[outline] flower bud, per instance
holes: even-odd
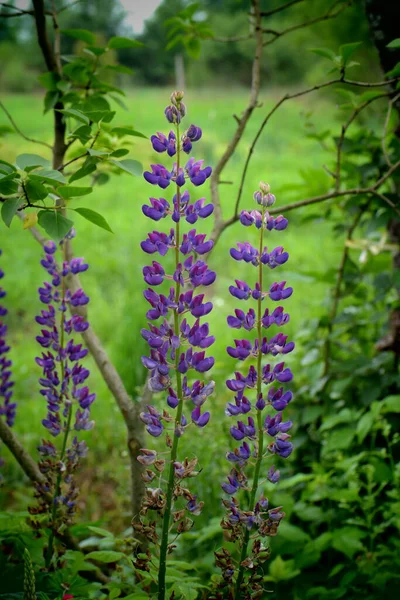
[[[174,91],[171,95],[170,100],[173,105],[178,107],[182,100],[184,96],[184,92],[182,91]]]
[[[270,191],[270,185],[264,182],[260,182],[259,184],[259,188],[262,193],[264,194],[268,194]]]

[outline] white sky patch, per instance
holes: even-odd
[[[144,27],[145,20],[149,18],[160,4],[162,0],[120,0],[121,4],[126,12],[125,24],[132,27],[135,34],[141,33]]]

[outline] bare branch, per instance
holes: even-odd
[[[400,97],[400,93],[390,100],[384,124],[384,127],[382,137],[382,150],[386,161],[389,167],[392,166],[392,163],[389,156],[386,145],[386,139],[392,111],[394,105]]]
[[[41,473],[37,464],[26,449],[22,445],[19,441],[11,428],[6,425],[2,419],[0,419],[0,437],[3,443],[6,445],[30,480],[34,482],[43,483],[46,481],[44,475]]]
[[[52,149],[51,145],[45,142],[31,138],[25,135],[19,128],[14,120],[12,116],[3,103],[3,102],[0,101],[0,107],[4,112],[8,118],[15,130],[18,135],[19,135],[24,139],[29,142],[42,145],[50,149]]]
[[[261,17],[268,17],[272,15],[282,11],[294,5],[304,1],[305,0],[292,0],[274,9],[267,11],[261,11]]]
[[[335,18],[345,10],[349,6],[350,2],[348,2],[340,6],[335,12],[331,12],[332,8],[325,14],[319,17],[316,17],[307,21],[292,26],[280,32],[274,30],[266,29],[263,30],[264,33],[269,33],[274,36],[273,38],[264,42],[264,46],[267,46],[274,42],[285,35],[294,31],[311,26],[317,23],[321,22]]]

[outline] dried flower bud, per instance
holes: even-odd
[[[262,193],[264,194],[268,194],[270,191],[270,185],[267,183],[261,181],[259,184],[259,188]]]
[[[172,104],[175,106],[179,106],[180,103],[184,96],[184,92],[182,91],[173,91],[170,98]]]

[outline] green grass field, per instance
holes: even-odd
[[[89,319],[117,366],[132,395],[139,393],[143,374],[139,359],[144,346],[139,332],[144,322],[145,303],[142,298],[141,268],[148,260],[138,245],[153,224],[143,217],[141,207],[150,195],[158,194],[143,179],[122,175],[113,177],[108,184],[98,187],[88,200],[82,199],[78,205],[91,207],[104,215],[115,233],[111,235],[76,216],[77,238],[74,245],[76,255],[86,257],[91,269],[83,275],[82,282],[91,299]],[[8,293],[10,339],[16,379],[15,396],[19,406],[15,429],[20,438],[33,450],[42,434],[41,420],[45,413],[45,404],[38,392],[39,369],[34,360],[38,348],[34,338],[38,328],[33,319],[39,308],[36,290],[44,278],[44,272],[39,265],[40,248],[16,218],[10,230],[0,225],[1,266],[6,273],[3,284]],[[253,208],[252,195],[260,180],[268,181],[277,197],[278,206],[302,198],[301,192],[290,190],[291,186],[302,181],[300,171],[318,169],[323,173],[322,165],[329,162],[331,156],[314,141],[305,138],[303,113],[313,109],[315,122],[325,129],[334,123],[334,105],[320,99],[316,104],[314,98],[285,104],[271,120],[258,145],[249,170],[241,208]],[[328,286],[315,280],[310,273],[322,273],[337,266],[342,242],[334,238],[328,223],[314,221],[302,224],[299,217],[308,214],[305,208],[298,214],[291,213],[292,223],[279,239],[274,236],[271,245],[283,244],[292,256],[285,269],[277,274],[269,272],[270,281],[287,279],[296,290],[286,307],[291,314],[290,333],[300,329],[304,321],[322,314],[329,292]],[[249,230],[236,225],[226,230],[211,258],[210,265],[218,273],[218,280],[210,292],[216,308],[210,317],[210,326],[217,338],[214,351],[217,361],[213,376],[217,379],[217,393],[212,402],[213,421],[210,427],[196,443],[200,445],[211,440],[209,457],[219,452],[222,460],[214,462],[216,472],[210,474],[211,487],[218,488],[221,475],[219,463],[223,461],[227,440],[223,409],[226,400],[224,383],[226,376],[234,367],[223,348],[234,337],[226,325],[226,317],[237,304],[227,291],[232,279],[251,277],[248,267],[229,259],[229,247],[249,236]],[[128,464],[122,419],[111,396],[93,365],[90,387],[99,395],[93,409],[96,427],[87,437],[92,451],[89,461],[90,477],[83,485],[91,516],[97,518],[96,494],[109,494],[112,498],[118,485],[117,498],[127,497],[128,482]],[[201,125],[204,137],[196,146],[196,158],[205,157],[207,164],[215,165],[235,129],[234,113],[239,114],[246,104],[248,92],[239,90],[203,90],[186,94],[190,122]],[[117,107],[116,125],[133,125],[147,135],[167,128],[162,112],[169,99],[169,90],[137,89],[127,95],[128,113]],[[25,135],[51,142],[52,115],[42,115],[41,96],[6,96],[2,99]],[[262,107],[257,110],[238,149],[224,173],[224,180],[232,181],[232,185],[221,186],[221,196],[226,217],[232,210],[241,170],[249,144],[267,110],[280,96],[279,92],[261,94]],[[12,162],[18,154],[28,152],[46,155],[46,149],[26,141],[16,134],[10,134],[0,140],[0,157]],[[131,148],[130,157],[139,160],[146,169],[150,162],[159,162],[148,141],[137,139]],[[21,473],[5,450],[0,449],[6,460],[5,475],[15,481],[22,481]],[[304,189],[304,197],[321,191],[318,182]],[[294,369],[299,369],[301,351],[293,359]],[[203,495],[212,493],[209,483],[204,482]],[[5,115],[0,112],[0,126],[8,124]],[[18,503],[18,491],[6,503]],[[206,196],[210,192],[205,185],[201,194]],[[187,451],[192,453],[196,448],[188,446]]]

